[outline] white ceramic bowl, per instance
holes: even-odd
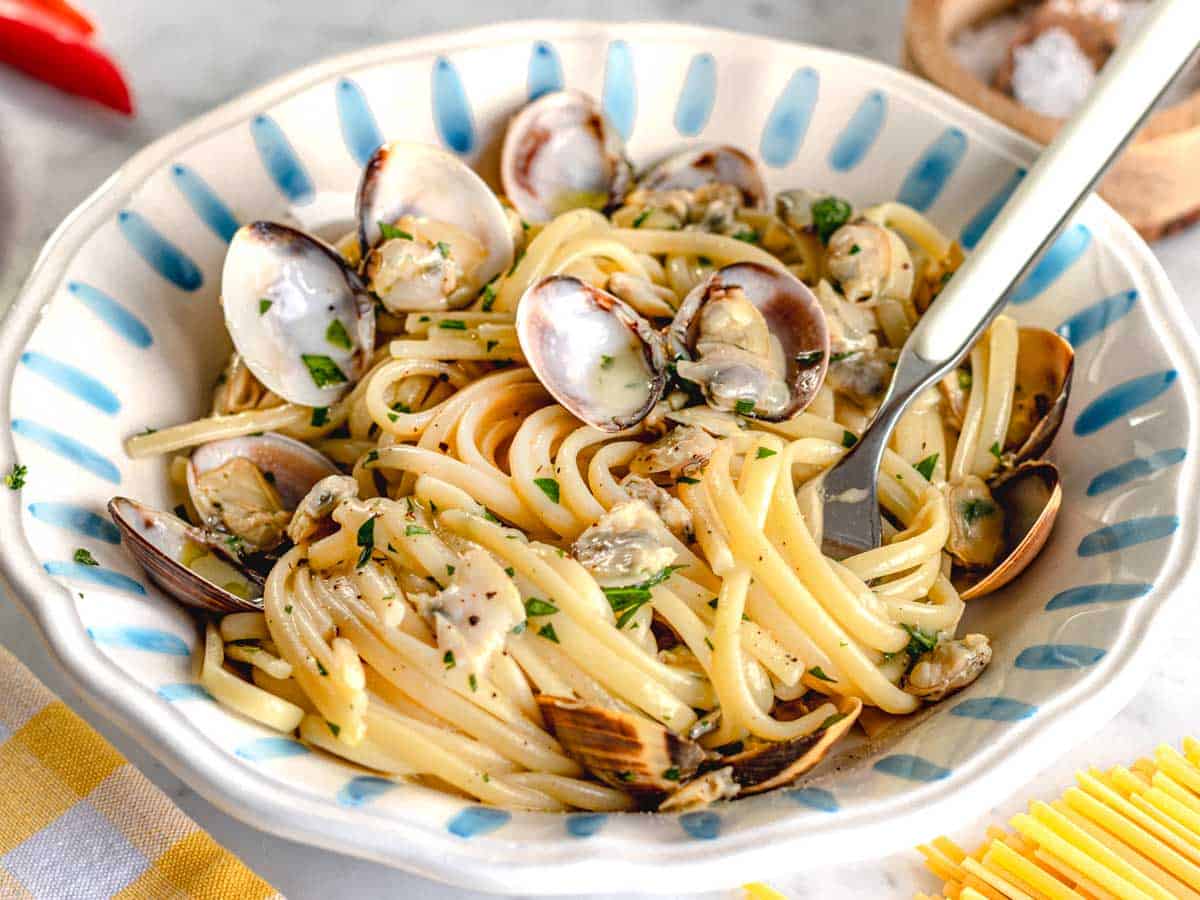
[[[272,831],[470,887],[544,893],[613,888],[681,893],[894,850],[982,811],[1120,709],[1139,683],[1149,627],[1182,585],[1196,559],[1196,365],[1185,347],[1196,339],[1158,265],[1128,225],[1094,199],[1014,299],[1013,313],[1023,321],[1065,330],[1079,349],[1071,408],[1054,450],[1067,488],[1058,527],[1042,558],[1007,592],[970,604],[968,624],[993,636],[996,658],[979,682],[941,705],[923,726],[862,756],[825,767],[804,786],[684,816],[507,814],[419,788],[373,779],[220,708],[196,686],[187,654],[197,645],[197,624],[149,585],[102,515],[113,493],[166,503],[165,463],[127,460],[120,444],[128,434],[201,415],[228,348],[216,301],[225,242],[238,222],[283,216],[317,229],[348,221],[360,165],[382,136],[446,144],[488,173],[506,120],[531,94],[564,84],[599,95],[641,164],[690,140],[733,142],[761,156],[773,188],[816,185],[867,203],[900,196],[971,246],[1034,150],[1028,142],[926,84],[887,67],[825,50],[704,29],[658,24],[534,23],[503,26],[385,46],[313,66],[212,112],[137,155],[67,220],[52,238],[3,328],[2,361],[11,389],[0,400],[6,422],[0,467],[18,459],[30,469],[23,492],[0,491],[3,572],[76,683],[188,783],[228,812]],[[73,549],[90,548],[100,566],[73,564]]]

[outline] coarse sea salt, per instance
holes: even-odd
[[[1015,48],[1012,82],[1014,96],[1023,104],[1036,112],[1053,117],[1068,117],[1086,97],[1096,79],[1092,64],[1071,35],[1062,28],[1055,27],[1046,30],[1030,43]]]

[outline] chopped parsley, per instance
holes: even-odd
[[[1000,462],[1002,457],[1002,450],[998,441],[993,443],[989,448],[989,453],[994,456],[998,463]]]
[[[609,355],[602,355],[600,365],[601,369],[610,369],[614,363],[614,357]]]
[[[531,597],[524,603],[527,616],[544,616],[551,615],[558,612],[558,608],[550,602],[535,597]]]
[[[820,725],[818,730],[826,730],[846,718],[846,714],[842,713],[835,713],[826,718]]]
[[[456,667],[456,660],[453,651],[447,650],[443,656],[443,662],[444,668],[448,670]]]
[[[614,612],[617,616],[617,629],[624,628],[642,606],[652,599],[651,588],[664,582],[676,571],[685,567],[673,565],[664,568],[646,580],[638,584],[614,587],[601,588]]]
[[[678,782],[680,780],[681,774],[678,767],[671,767],[662,772],[662,776],[665,780]]]
[[[476,692],[478,688],[477,678],[475,674],[471,673],[468,677],[468,683],[472,692]],[[486,774],[485,777],[486,780]]]
[[[429,530],[423,527],[415,525],[407,525],[405,529],[405,536],[411,537],[412,536],[426,535],[431,534]]]
[[[731,235],[734,239],[748,243],[757,244],[760,238],[759,233],[753,229],[742,229]]]
[[[496,524],[501,524],[499,519],[488,509],[485,508],[484,511],[483,516],[486,520]]]
[[[93,557],[89,550],[82,548],[77,548],[74,553],[73,558],[76,563],[85,566],[99,566],[98,562]]]
[[[997,508],[992,501],[981,498],[975,498],[963,501],[960,505],[960,512],[969,527],[982,518],[986,518],[996,512]]]
[[[314,383],[320,389],[331,385],[344,383],[348,381],[347,377],[334,361],[329,357],[324,355],[302,354],[301,359],[307,368]]]
[[[451,254],[451,249],[449,244],[444,241],[438,240],[435,245],[438,252],[443,258],[449,258]]]
[[[14,464],[10,472],[4,476],[4,484],[12,490],[18,490],[24,487],[28,471],[26,465]]]
[[[861,252],[861,247],[857,244],[853,244],[849,251],[849,255],[856,255]]]
[[[352,349],[352,343],[349,335],[343,323],[338,319],[333,319],[327,328],[325,335],[326,341],[332,345],[347,350]]]
[[[633,781],[634,777],[633,772],[625,771],[615,773],[617,779],[623,782],[628,782]]]
[[[496,292],[493,280],[486,285],[483,290],[481,308],[485,312],[491,312],[496,299]]]
[[[856,350],[854,351],[849,351],[834,353],[830,355],[830,363],[836,363],[863,352]]]
[[[926,632],[916,626],[901,624],[902,628],[909,634],[910,640],[905,651],[913,661],[926,652],[934,649],[938,642],[937,635]]]
[[[854,447],[858,439],[850,430],[844,430],[842,438],[842,443],[843,447],[848,448]]]
[[[937,452],[926,457],[915,465],[916,470],[928,481],[930,481],[939,457]]]
[[[553,503],[558,504],[560,501],[560,490],[558,482],[552,478],[535,478],[534,483]]]
[[[485,352],[490,353],[495,347],[499,345],[499,341],[494,339],[486,340]]]
[[[260,316],[265,315],[272,306],[273,305],[273,301],[267,298],[261,298],[259,301],[259,312]]]
[[[447,563],[446,568],[447,576],[453,576],[456,570],[456,566]]]
[[[328,422],[329,416],[329,411],[328,407],[316,407],[312,409],[310,423],[312,427],[319,427],[323,426]]]
[[[415,239],[412,234],[392,224],[380,221],[378,224],[383,238],[387,240],[399,239],[411,241]]]
[[[335,738],[340,734],[340,726],[334,723],[326,721],[326,723]]]
[[[836,679],[830,677],[818,666],[814,666],[808,670],[808,674],[817,679],[828,682],[836,683]]]
[[[647,208],[640,212],[632,221],[632,227],[635,229],[640,228],[653,212],[653,209]]]
[[[466,324],[463,320],[455,319],[443,319],[438,322],[438,327],[447,330],[466,330],[467,328]]]
[[[810,209],[815,230],[823,243],[827,243],[832,235],[849,220],[852,211],[849,202],[837,197],[829,196],[820,199],[812,203]]]
[[[764,447],[758,447],[755,458],[760,459],[768,458],[772,456],[777,455],[777,451]]]
[[[356,539],[356,545],[362,549],[356,565],[361,569],[369,561],[374,548],[374,537],[375,517],[370,517],[363,522],[358,529]]]
[[[515,569],[511,566],[505,568],[505,572],[510,578],[515,576]]]
[[[320,660],[314,658],[314,661],[318,670],[319,674],[327,677],[329,673],[323,665]]]
[[[959,369],[957,373],[957,379],[959,387],[964,390],[969,390],[972,386],[973,380],[971,372]]]
[[[676,480],[676,484],[686,484],[690,485],[699,484],[700,480],[696,478],[688,476],[679,476]]]
[[[823,350],[814,350],[802,352],[796,355],[795,360],[797,364],[803,367],[809,367],[820,364],[825,355]]]
[[[740,399],[735,402],[735,412],[740,415],[748,415],[754,412],[755,405],[754,401],[750,399]]]
[[[548,623],[537,632],[538,636],[542,637],[557,644],[559,641],[552,624]]]
[[[365,458],[364,465],[369,465],[378,461],[379,457],[378,450],[373,449],[367,453]]]

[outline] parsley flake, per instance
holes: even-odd
[[[329,324],[325,333],[325,338],[327,342],[336,347],[347,350],[352,349],[352,343],[349,335],[343,323],[338,319],[333,319]]]
[[[772,456],[777,455],[777,451],[764,447],[758,447],[755,458],[760,459],[768,458]]]
[[[363,522],[357,530],[356,543],[362,549],[356,566],[361,569],[370,560],[374,547],[374,530],[376,518],[371,516]]]
[[[4,484],[12,490],[20,490],[25,484],[28,471],[26,465],[14,464],[10,472],[4,476]]]
[[[328,422],[329,416],[329,407],[316,407],[312,409],[310,421],[311,427],[319,427],[323,426]]]
[[[915,465],[915,469],[928,481],[930,481],[939,457],[937,452],[926,457]]]
[[[274,301],[266,298],[261,298],[259,301],[259,312],[260,316],[265,315],[272,306]]]
[[[820,199],[812,203],[810,209],[815,230],[823,243],[827,243],[833,234],[849,220],[852,210],[848,202],[838,197],[828,196]]]
[[[755,405],[754,401],[750,399],[740,399],[735,402],[735,412],[740,415],[749,415],[754,412]]]
[[[415,525],[407,525],[405,529],[405,536],[409,537],[414,536],[426,535],[431,534],[429,530],[423,527]]]
[[[415,239],[412,234],[392,224],[380,221],[378,224],[384,240],[389,240],[398,239],[411,241]]]
[[[320,389],[331,385],[344,383],[348,380],[345,374],[331,358],[324,355],[302,354],[301,359],[307,368],[314,383]]]
[[[445,669],[447,670],[455,668],[456,664],[456,660],[453,651],[447,650],[443,656],[443,664]]]
[[[550,602],[535,597],[531,597],[524,603],[527,616],[544,616],[551,615],[558,612],[558,608]]]
[[[89,550],[83,548],[79,548],[75,550],[73,558],[76,563],[85,566],[99,566],[98,562],[93,557]]]
[[[467,328],[466,324],[463,320],[455,319],[443,319],[438,322],[438,327],[445,330],[458,330],[465,331]]]
[[[828,682],[836,683],[836,679],[830,677],[818,666],[814,666],[808,670],[808,674],[817,679]]]
[[[640,228],[653,212],[653,209],[647,208],[640,212],[632,221],[632,227],[635,229]]]
[[[537,632],[538,636],[542,637],[555,643],[560,643],[552,624],[548,623]]]
[[[858,439],[850,430],[844,430],[842,438],[842,443],[843,447],[848,448],[854,447]]]
[[[535,478],[534,483],[553,503],[558,504],[560,501],[560,490],[558,482],[552,478]]]

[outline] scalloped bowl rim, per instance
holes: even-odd
[[[1118,641],[1084,679],[1048,702],[1023,730],[1006,732],[994,747],[955,769],[948,778],[850,813],[824,829],[791,829],[787,818],[713,840],[658,844],[637,858],[604,853],[620,844],[596,841],[599,852],[584,852],[579,842],[562,841],[522,859],[517,843],[460,841],[448,835],[431,839],[426,829],[401,820],[376,821],[373,828],[355,828],[355,813],[284,793],[271,780],[210,749],[198,728],[164,707],[94,645],[69,601],[69,592],[40,567],[21,527],[19,493],[4,490],[0,499],[0,572],[38,628],[62,670],[92,707],[119,725],[193,789],[230,815],[280,836],[396,866],[433,879],[483,890],[565,894],[577,885],[662,892],[704,890],[797,870],[798,852],[825,865],[882,855],[910,845],[921,820],[947,831],[996,804],[1029,779],[1031,773],[1099,729],[1131,699],[1146,677],[1155,640],[1162,640],[1165,608],[1195,582],[1200,464],[1190,455],[1179,476],[1180,524],[1153,592],[1130,611]],[[824,48],[721,29],[670,23],[527,20],[404,40],[335,56],[252,90],[164,136],[133,156],[69,215],[50,237],[6,317],[0,341],[0,365],[9,382],[43,308],[94,224],[114,215],[131,192],[182,149],[245,120],[248,115],[328,79],[384,62],[483,45],[520,36],[563,37],[617,32],[675,39],[726,37],[784,53],[795,51],[865,69],[948,121],[965,122],[1001,153],[1023,165],[1034,157],[1037,145],[930,84],[884,64]],[[1196,344],[1195,331],[1159,264],[1132,228],[1095,195],[1085,205],[1090,219],[1103,224],[1106,240],[1151,287],[1146,298],[1175,361],[1190,409],[1196,407],[1200,370],[1186,347]],[[7,469],[17,457],[10,428],[0,437],[0,467]],[[1200,446],[1200,416],[1189,424],[1188,446]],[[10,418],[10,392],[0,392],[0,416]]]

